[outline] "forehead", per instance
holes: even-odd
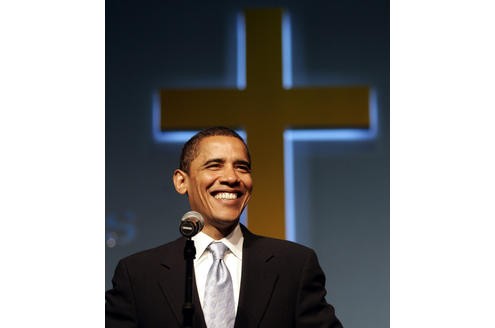
[[[243,142],[237,138],[229,136],[210,136],[202,139],[198,145],[197,154],[196,159],[205,159],[210,157],[221,158],[227,159],[232,157],[236,159],[242,159],[247,161],[248,157],[246,148]]]

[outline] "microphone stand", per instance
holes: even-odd
[[[184,249],[184,257],[186,266],[185,277],[185,299],[182,310],[183,314],[183,328],[192,328],[192,322],[194,311],[194,306],[192,301],[193,265],[193,261],[195,257],[196,251],[194,241],[188,236]]]

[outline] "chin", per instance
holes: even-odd
[[[234,222],[239,220],[240,215],[235,216],[221,217],[219,217],[220,222],[221,221],[228,222]]]
[[[216,216],[214,220],[224,225],[228,225],[236,223],[239,221],[240,214],[236,215],[229,215],[221,216],[223,215]]]

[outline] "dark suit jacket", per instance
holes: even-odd
[[[342,327],[334,313],[334,308],[325,301],[325,277],[319,265],[316,255],[313,250],[291,242],[258,236],[249,232],[245,227],[241,226],[244,237],[241,285],[235,327],[239,328],[246,327]],[[185,263],[183,257],[185,238],[180,238],[172,242],[156,248],[132,255],[120,261],[113,277],[113,289],[106,292],[106,328],[142,327],[147,328],[181,327],[185,280]],[[193,320],[193,327],[206,327],[196,288],[194,285],[193,298],[195,310]]]

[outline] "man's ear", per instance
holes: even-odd
[[[175,189],[179,194],[183,195],[187,193],[187,177],[188,179],[187,173],[179,169],[175,169],[173,176],[173,181]]]

